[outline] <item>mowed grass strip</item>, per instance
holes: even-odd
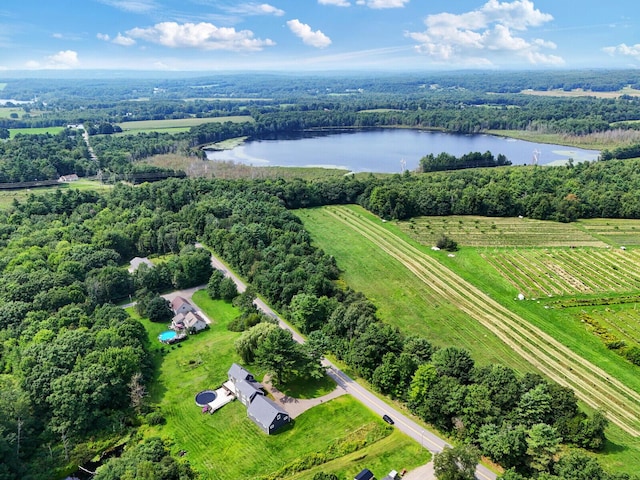
[[[255,478],[272,473],[306,455],[325,451],[334,441],[354,435],[365,426],[373,424],[385,425],[380,418],[364,407],[351,396],[344,396],[317,406],[296,418],[293,427],[271,436],[264,434],[247,416],[245,407],[238,401],[232,402],[213,414],[202,414],[194,399],[197,393],[206,389],[217,389],[227,378],[227,372],[232,362],[241,362],[233,347],[234,342],[241,334],[227,330],[227,324],[240,312],[227,302],[211,300],[203,289],[194,294],[194,302],[213,322],[210,329],[189,338],[184,342],[173,346],[162,345],[157,339],[158,334],[167,328],[167,324],[158,324],[143,320],[157,363],[157,376],[149,391],[150,402],[166,417],[166,424],[161,426],[143,426],[142,431],[145,436],[157,435],[171,439],[173,454],[186,449],[186,459],[199,473],[202,480],[236,480],[242,478]],[[351,471],[356,468],[361,469],[373,462],[380,467],[381,476],[394,468],[412,468],[428,460],[428,456],[409,457],[392,442],[377,442],[360,451],[355,452],[343,460],[334,460],[337,470]],[[401,444],[417,444],[398,431],[391,435]],[[260,378],[264,372],[250,365],[249,368]]]
[[[345,207],[332,207],[327,210],[346,225],[358,231],[385,252],[400,262],[420,279],[438,291],[456,306],[492,330],[510,347],[556,382],[573,388],[577,396],[589,406],[607,411],[610,420],[632,436],[640,436],[640,395],[583,358],[541,330],[533,326],[430,257],[381,226]],[[348,218],[338,214],[346,214]]]
[[[363,292],[377,307],[380,318],[387,323],[399,327],[404,333],[424,336],[438,346],[463,345],[470,350],[478,364],[499,363],[510,365],[523,373],[537,370],[515,353],[490,330],[453,305],[423,282],[416,281],[416,277],[401,264],[376,248],[356,230],[347,228],[324,208],[296,211],[318,247],[335,257],[342,272],[341,280],[355,290]]]

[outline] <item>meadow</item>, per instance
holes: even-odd
[[[166,417],[166,424],[161,426],[145,426],[142,431],[145,436],[158,435],[172,439],[173,454],[186,450],[186,459],[200,473],[202,479],[233,480],[240,478],[292,478],[310,480],[316,471],[334,472],[342,478],[352,478],[363,468],[369,468],[381,477],[392,469],[410,468],[426,463],[430,458],[428,452],[415,442],[395,429],[388,428],[378,417],[350,396],[343,396],[315,407],[295,419],[293,426],[271,436],[266,435],[246,416],[246,408],[239,402],[232,402],[213,414],[202,414],[194,399],[195,394],[204,389],[215,389],[225,381],[230,363],[241,361],[233,349],[233,342],[241,334],[228,331],[226,325],[239,313],[235,307],[222,301],[212,301],[202,289],[194,295],[194,301],[213,321],[211,328],[180,344],[169,347],[158,343],[157,336],[167,326],[143,320],[156,361],[158,374],[149,393],[150,404]],[[285,473],[295,462],[309,462],[322,452],[338,452],[335,457],[323,464],[295,473]],[[365,446],[349,453],[345,445],[362,440]],[[253,366],[247,367],[260,379],[264,373]]]
[[[15,128],[9,129],[10,134],[10,138],[14,138],[18,134],[28,135],[35,134],[49,134],[56,135],[65,129],[62,127],[37,127],[35,128]]]
[[[241,123],[254,121],[250,116],[225,116],[223,117],[199,118],[195,117],[179,119],[157,120],[151,120],[124,122],[118,124],[122,129],[124,134],[134,134],[146,132],[176,133],[188,131],[192,127],[208,123],[222,123],[226,122]]]
[[[113,188],[113,185],[102,184],[100,181],[82,179],[75,182],[69,183],[62,183],[58,185],[46,187],[41,187],[29,189],[7,190],[0,190],[0,211],[10,207],[14,200],[21,201],[25,200],[31,195],[41,195],[54,192],[56,190],[74,189],[83,190],[90,190],[105,191]]]
[[[640,452],[635,445],[640,415],[638,395],[640,388],[635,367],[606,348],[575,315],[566,310],[549,308],[543,301],[516,301],[517,290],[481,256],[483,249],[465,247],[451,256],[444,252],[434,252],[407,237],[394,222],[384,223],[358,207],[331,207],[298,212],[317,245],[334,256],[343,272],[343,281],[364,293],[374,301],[383,320],[398,326],[407,333],[422,333],[436,343],[462,345],[470,349],[478,363],[495,362],[507,364],[522,372],[538,370],[562,384],[571,386],[586,405],[597,406],[608,411],[613,424],[608,433],[612,441],[603,462],[613,468],[631,472],[640,464]],[[590,257],[586,255],[581,259],[586,262]],[[524,251],[541,249],[517,249]]]

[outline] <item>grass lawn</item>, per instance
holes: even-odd
[[[210,300],[204,290],[194,294],[194,301],[213,321],[211,328],[175,346],[161,345],[156,336],[167,327],[163,324],[154,324],[143,319],[157,363],[158,375],[150,390],[150,400],[166,418],[166,424],[159,427],[143,427],[144,436],[159,435],[172,441],[174,453],[184,449],[188,452],[186,458],[201,475],[201,479],[232,480],[243,478],[257,479],[274,473],[289,464],[312,454],[326,451],[338,441],[362,436],[386,428],[384,422],[350,396],[344,396],[313,408],[296,419],[293,426],[273,436],[266,435],[246,416],[246,408],[239,402],[232,402],[212,415],[202,414],[194,399],[195,394],[204,389],[215,389],[226,380],[229,365],[240,360],[233,348],[233,343],[241,334],[228,331],[225,326],[239,313],[236,308],[225,302]],[[390,435],[355,452],[340,456],[317,470],[335,471],[353,476],[364,467],[375,468],[376,475],[382,477],[392,469],[411,468],[427,462],[429,456],[417,444],[394,429]],[[309,470],[294,477],[285,476],[277,478],[312,478]],[[250,370],[260,379],[264,372],[249,365]],[[326,388],[322,382],[318,392],[324,392]]]

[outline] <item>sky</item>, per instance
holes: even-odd
[[[514,70],[604,68],[640,68],[640,16],[635,13],[637,2],[629,0],[271,0],[157,0],[3,0],[0,4],[0,70],[98,69],[115,70],[220,71],[406,71],[480,69]]]

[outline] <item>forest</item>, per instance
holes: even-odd
[[[108,194],[70,188],[49,193],[32,192],[0,212],[0,479],[60,478],[103,451],[133,437],[135,447],[106,462],[96,479],[134,478],[139,464],[153,469],[150,477],[162,480],[197,478],[187,462],[172,456],[164,439],[135,437],[138,426],[162,424],[162,415],[144,397],[156,373],[143,325],[116,304],[138,299],[138,313],[147,318],[162,319],[168,311],[160,293],[205,284],[210,297],[233,299],[243,313],[232,325],[243,335],[235,348],[247,362],[279,346],[291,356],[265,366],[282,382],[290,369],[315,373],[319,356],[331,353],[380,392],[403,403],[421,419],[504,468],[503,479],[625,480],[638,477],[604,471],[594,454],[606,444],[606,412],[580,410],[574,392],[535,374],[521,374],[504,365],[477,365],[467,350],[456,344],[438,348],[427,338],[411,336],[380,321],[373,302],[340,281],[341,271],[334,258],[313,246],[312,238],[291,210],[335,204],[358,204],[384,219],[405,219],[421,215],[523,216],[565,223],[582,218],[640,218],[640,147],[632,142],[603,151],[600,161],[559,167],[511,166],[503,155],[472,153],[459,159],[445,153],[423,159],[422,171],[393,175],[353,175],[309,180],[176,178],[138,185],[116,181],[135,174],[187,175],[144,163],[150,156],[171,154],[202,161],[201,146],[225,140],[323,128],[412,127],[467,133],[508,129],[579,136],[639,128],[640,97],[539,97],[519,94],[523,89],[617,91],[624,87],[640,88],[632,71],[547,73],[546,75],[453,73],[372,78],[311,76],[293,79],[276,76],[110,80],[8,80],[3,94],[18,101],[39,97],[16,117],[0,116],[0,127],[8,130],[85,123],[91,130],[88,145],[78,129],[66,128],[60,133],[19,134],[0,142],[0,183],[55,179],[66,174],[111,179],[115,185]],[[128,121],[227,116],[247,117],[247,122],[207,123],[176,133],[147,132],[124,136],[115,126]],[[298,349],[251,306],[258,293],[309,338],[307,350]],[[198,242],[213,250],[250,284],[250,292],[240,296],[211,268],[208,250],[193,246]],[[157,268],[128,272],[128,262],[137,255],[163,258]]]

